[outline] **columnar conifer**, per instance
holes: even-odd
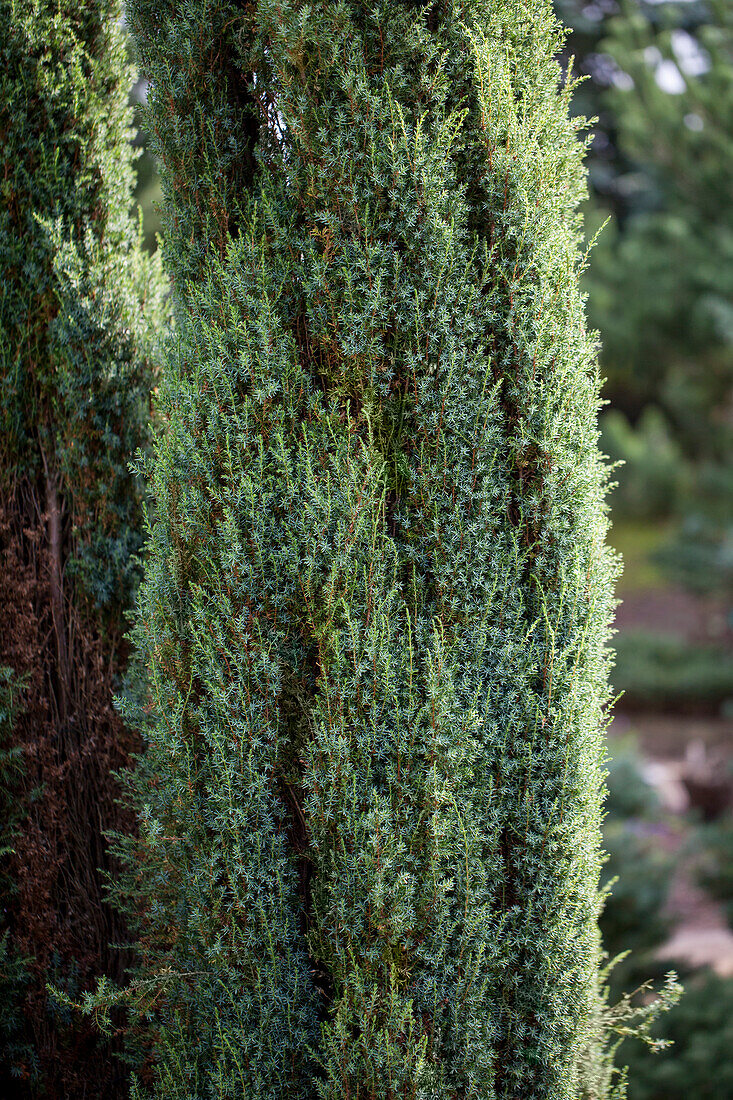
[[[112,697],[124,659],[123,635],[137,577],[133,557],[140,545],[141,480],[129,471],[129,461],[148,436],[151,338],[149,324],[162,322],[162,285],[158,265],[143,258],[131,206],[132,166],[127,99],[131,83],[117,0],[0,0],[0,383],[0,663],[3,675],[2,738],[4,803],[14,826],[2,847],[2,950],[18,996],[14,1005],[3,1005],[0,1093],[62,1097],[101,1095],[122,1073],[91,1028],[80,1027],[52,1006],[45,985],[51,981],[72,993],[101,974],[121,977],[120,955],[110,945],[125,935],[117,915],[103,899],[103,872],[112,866],[102,831],[120,823],[119,791],[109,772],[125,763],[136,740],[113,712]]]
[[[593,1091],[586,1066],[594,1036],[599,954],[597,928],[603,717],[613,565],[605,548],[604,470],[597,449],[598,372],[579,290],[583,150],[554,57],[562,40],[548,0],[494,0],[437,4],[210,0],[132,0],[131,20],[151,86],[149,120],[162,167],[167,243],[179,322],[160,396],[161,424],[152,476],[156,507],[136,634],[148,684],[135,707],[149,746],[135,782],[141,821],[140,842],[127,847],[130,903],[142,910],[141,1002],[153,1015],[155,1097],[481,1098],[574,1100]]]

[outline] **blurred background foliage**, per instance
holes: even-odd
[[[675,1046],[654,1057],[633,1041],[622,1044],[619,1061],[630,1064],[629,1100],[672,1100],[689,1097],[733,1100],[733,931],[733,846],[731,747],[733,708],[733,91],[733,1],[724,0],[555,0],[559,16],[572,31],[563,64],[584,79],[575,96],[576,113],[595,119],[588,158],[590,190],[586,213],[589,238],[602,226],[585,281],[590,321],[599,334],[607,405],[600,418],[604,450],[617,468],[611,501],[614,543],[626,562],[620,589],[615,686],[622,695],[611,730],[605,880],[611,886],[602,920],[606,949],[611,957],[631,951],[611,972],[612,996],[676,965],[688,989],[680,1005],[662,1017],[656,1029]],[[140,128],[137,191],[148,249],[157,248],[159,184]],[[142,80],[131,93],[138,106],[146,96]]]

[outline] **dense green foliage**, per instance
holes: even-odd
[[[13,824],[12,842],[3,837],[1,926],[3,962],[25,975],[14,1004],[4,1001],[0,1089],[8,1097],[15,1086],[56,1098],[97,1094],[119,1075],[89,1029],[66,1027],[50,1005],[45,986],[50,977],[69,990],[102,974],[120,974],[120,964],[109,945],[123,933],[113,910],[103,902],[101,869],[111,868],[102,830],[121,820],[110,770],[124,763],[134,740],[112,711],[112,692],[124,660],[123,631],[137,577],[133,557],[140,545],[141,481],[127,466],[148,435],[151,337],[148,328],[163,321],[160,271],[140,252],[138,232],[130,210],[133,178],[127,100],[130,83],[116,0],[0,0],[0,385],[0,664],[10,670],[3,683],[1,766],[4,808]],[[5,693],[22,681],[23,707],[6,714]],[[11,760],[13,783],[5,786]]]
[[[150,472],[156,504],[135,636],[146,681],[127,703],[149,744],[132,786],[140,815],[140,841],[125,843],[127,904],[140,914],[139,1006],[152,1018],[150,1079],[140,1089],[158,1097],[494,1097],[577,1098],[606,1088],[590,1064],[597,1041],[599,834],[607,635],[613,567],[605,548],[604,473],[597,451],[595,340],[586,332],[579,290],[583,154],[554,56],[561,41],[548,0],[418,7],[407,3],[236,4],[227,0],[132,0],[128,15],[150,83],[148,124],[162,171],[166,260],[173,279],[178,322],[158,400],[162,423]]]

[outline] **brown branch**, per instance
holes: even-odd
[[[58,683],[57,700],[61,721],[65,722],[69,708],[70,671],[64,611],[62,539],[62,515],[56,481],[49,468],[45,452],[42,450],[45,478],[46,502],[46,519],[48,538],[49,560],[49,577],[52,617],[56,640],[57,660],[57,679]]]

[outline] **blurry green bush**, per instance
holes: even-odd
[[[663,912],[669,889],[672,869],[670,858],[660,849],[657,833],[660,823],[660,804],[655,791],[643,778],[634,742],[626,741],[615,745],[609,762],[608,795],[605,806],[607,815],[604,830],[604,844],[608,857],[602,880],[604,886],[610,886],[601,919],[601,926],[604,948],[611,959],[627,951],[631,955],[612,970],[613,990],[631,989],[647,977],[653,969],[649,954],[666,939],[670,925]]]
[[[673,580],[699,592],[712,592],[730,599],[733,588],[733,328],[733,190],[726,184],[733,159],[733,4],[728,0],[689,3],[682,0],[554,0],[559,14],[574,30],[568,49],[577,58],[574,68],[588,78],[575,98],[575,110],[597,119],[589,160],[595,203],[589,222],[599,227],[609,213],[613,219],[600,236],[587,277],[590,321],[601,334],[601,366],[608,379],[605,394],[616,410],[604,418],[604,442],[611,457],[625,460],[612,501],[617,518],[677,517],[679,530],[660,561]]]
[[[611,676],[615,689],[624,693],[623,704],[631,709],[665,711],[703,711],[716,714],[733,696],[733,668],[728,651],[723,646],[705,645],[687,641],[678,636],[643,630],[627,630],[616,637],[616,665]]]
[[[699,877],[702,886],[723,903],[728,922],[733,929],[733,818],[728,817],[720,821],[702,828],[698,837],[702,853],[702,864]]]
[[[676,536],[658,555],[660,563],[671,578],[700,595],[714,595],[730,601],[733,596],[733,464],[716,464],[708,463],[699,470],[694,490],[683,502],[683,519]]]
[[[684,995],[678,1004],[653,1025],[653,1034],[674,1043],[669,1049],[652,1056],[636,1041],[622,1043],[618,1060],[629,1067],[629,1100],[730,1100],[733,1096],[733,978],[722,978],[707,972],[695,979],[686,981]]]
[[[652,820],[658,817],[660,810],[659,798],[654,788],[643,776],[638,752],[634,740],[628,738],[621,741],[614,741],[612,754],[608,762],[608,793],[605,804],[605,808],[607,821],[616,821],[631,817]]]
[[[608,34],[597,46],[595,65],[603,58],[606,86],[602,94],[604,108],[613,118],[612,128],[618,152],[616,190],[624,196],[623,208],[614,226],[601,236],[591,272],[590,317],[602,333],[604,369],[609,373],[609,397],[636,419],[648,403],[662,407],[688,457],[723,461],[731,442],[730,406],[733,375],[733,190],[724,186],[733,156],[733,6],[726,0],[709,0],[707,4],[625,2],[605,24]]]
[[[635,426],[631,425],[624,413],[615,409],[605,414],[601,420],[602,446],[613,463],[623,463],[616,472],[617,485],[610,496],[614,516],[619,518],[652,519],[670,515],[684,490],[689,478],[689,470],[664,414],[656,406],[648,406]]]

